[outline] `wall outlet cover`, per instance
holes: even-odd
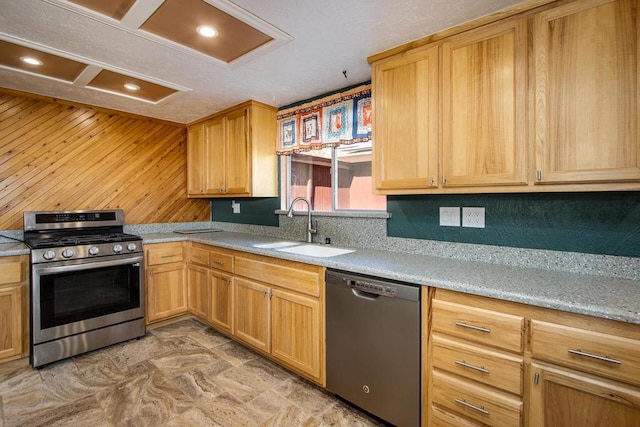
[[[485,207],[462,207],[462,226],[472,228],[485,228]]]
[[[439,207],[439,225],[441,226],[460,227],[460,207]]]

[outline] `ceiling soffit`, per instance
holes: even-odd
[[[107,2],[100,0],[42,0],[45,2],[111,26],[135,36],[141,37],[227,68],[233,68],[278,47],[292,39],[289,35],[226,0],[115,0]],[[88,88],[154,104],[163,104],[192,90],[185,87],[94,60],[0,32],[0,67],[59,81],[75,86]],[[201,40],[194,31],[200,25],[210,25],[216,28],[220,34],[217,38]],[[39,66],[25,64],[20,58],[26,56],[36,58],[43,63]],[[133,86],[136,90],[126,89],[124,85]]]

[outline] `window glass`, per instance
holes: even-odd
[[[382,195],[374,195],[372,192],[373,185],[372,178],[372,157],[371,142],[367,142],[348,145],[342,145],[336,148],[337,166],[337,210],[386,210],[386,197]]]
[[[371,159],[371,142],[348,145],[343,145],[336,148],[326,148],[293,154],[289,156],[282,156],[281,168],[282,174],[282,181],[283,209],[287,209],[292,199],[301,196],[305,197],[311,202],[313,211],[357,210],[372,211],[386,210],[386,196],[372,194]],[[306,204],[300,203],[295,206],[296,211],[306,210]]]

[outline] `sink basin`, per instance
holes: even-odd
[[[294,254],[310,256],[317,257],[331,257],[348,253],[354,252],[354,250],[348,249],[337,248],[333,247],[309,244],[302,244],[300,245],[292,246],[276,249],[281,252],[285,252]]]
[[[274,249],[294,246],[302,244],[300,243],[302,242],[282,241],[276,241],[278,242],[264,243],[257,243],[252,245],[253,247],[265,249]]]

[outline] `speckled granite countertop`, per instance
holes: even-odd
[[[0,256],[5,256],[24,255],[30,253],[30,249],[24,244],[20,242],[11,242],[9,243],[0,243]]]
[[[169,233],[143,234],[144,243],[156,243],[186,240],[263,255],[303,262],[327,267],[457,291],[582,314],[640,324],[640,281],[561,272],[530,268],[508,266],[404,253],[364,249],[357,249],[352,253],[326,258],[298,255],[270,249],[255,248],[254,244],[274,242],[281,239],[231,232],[213,232],[211,233],[184,235]]]

